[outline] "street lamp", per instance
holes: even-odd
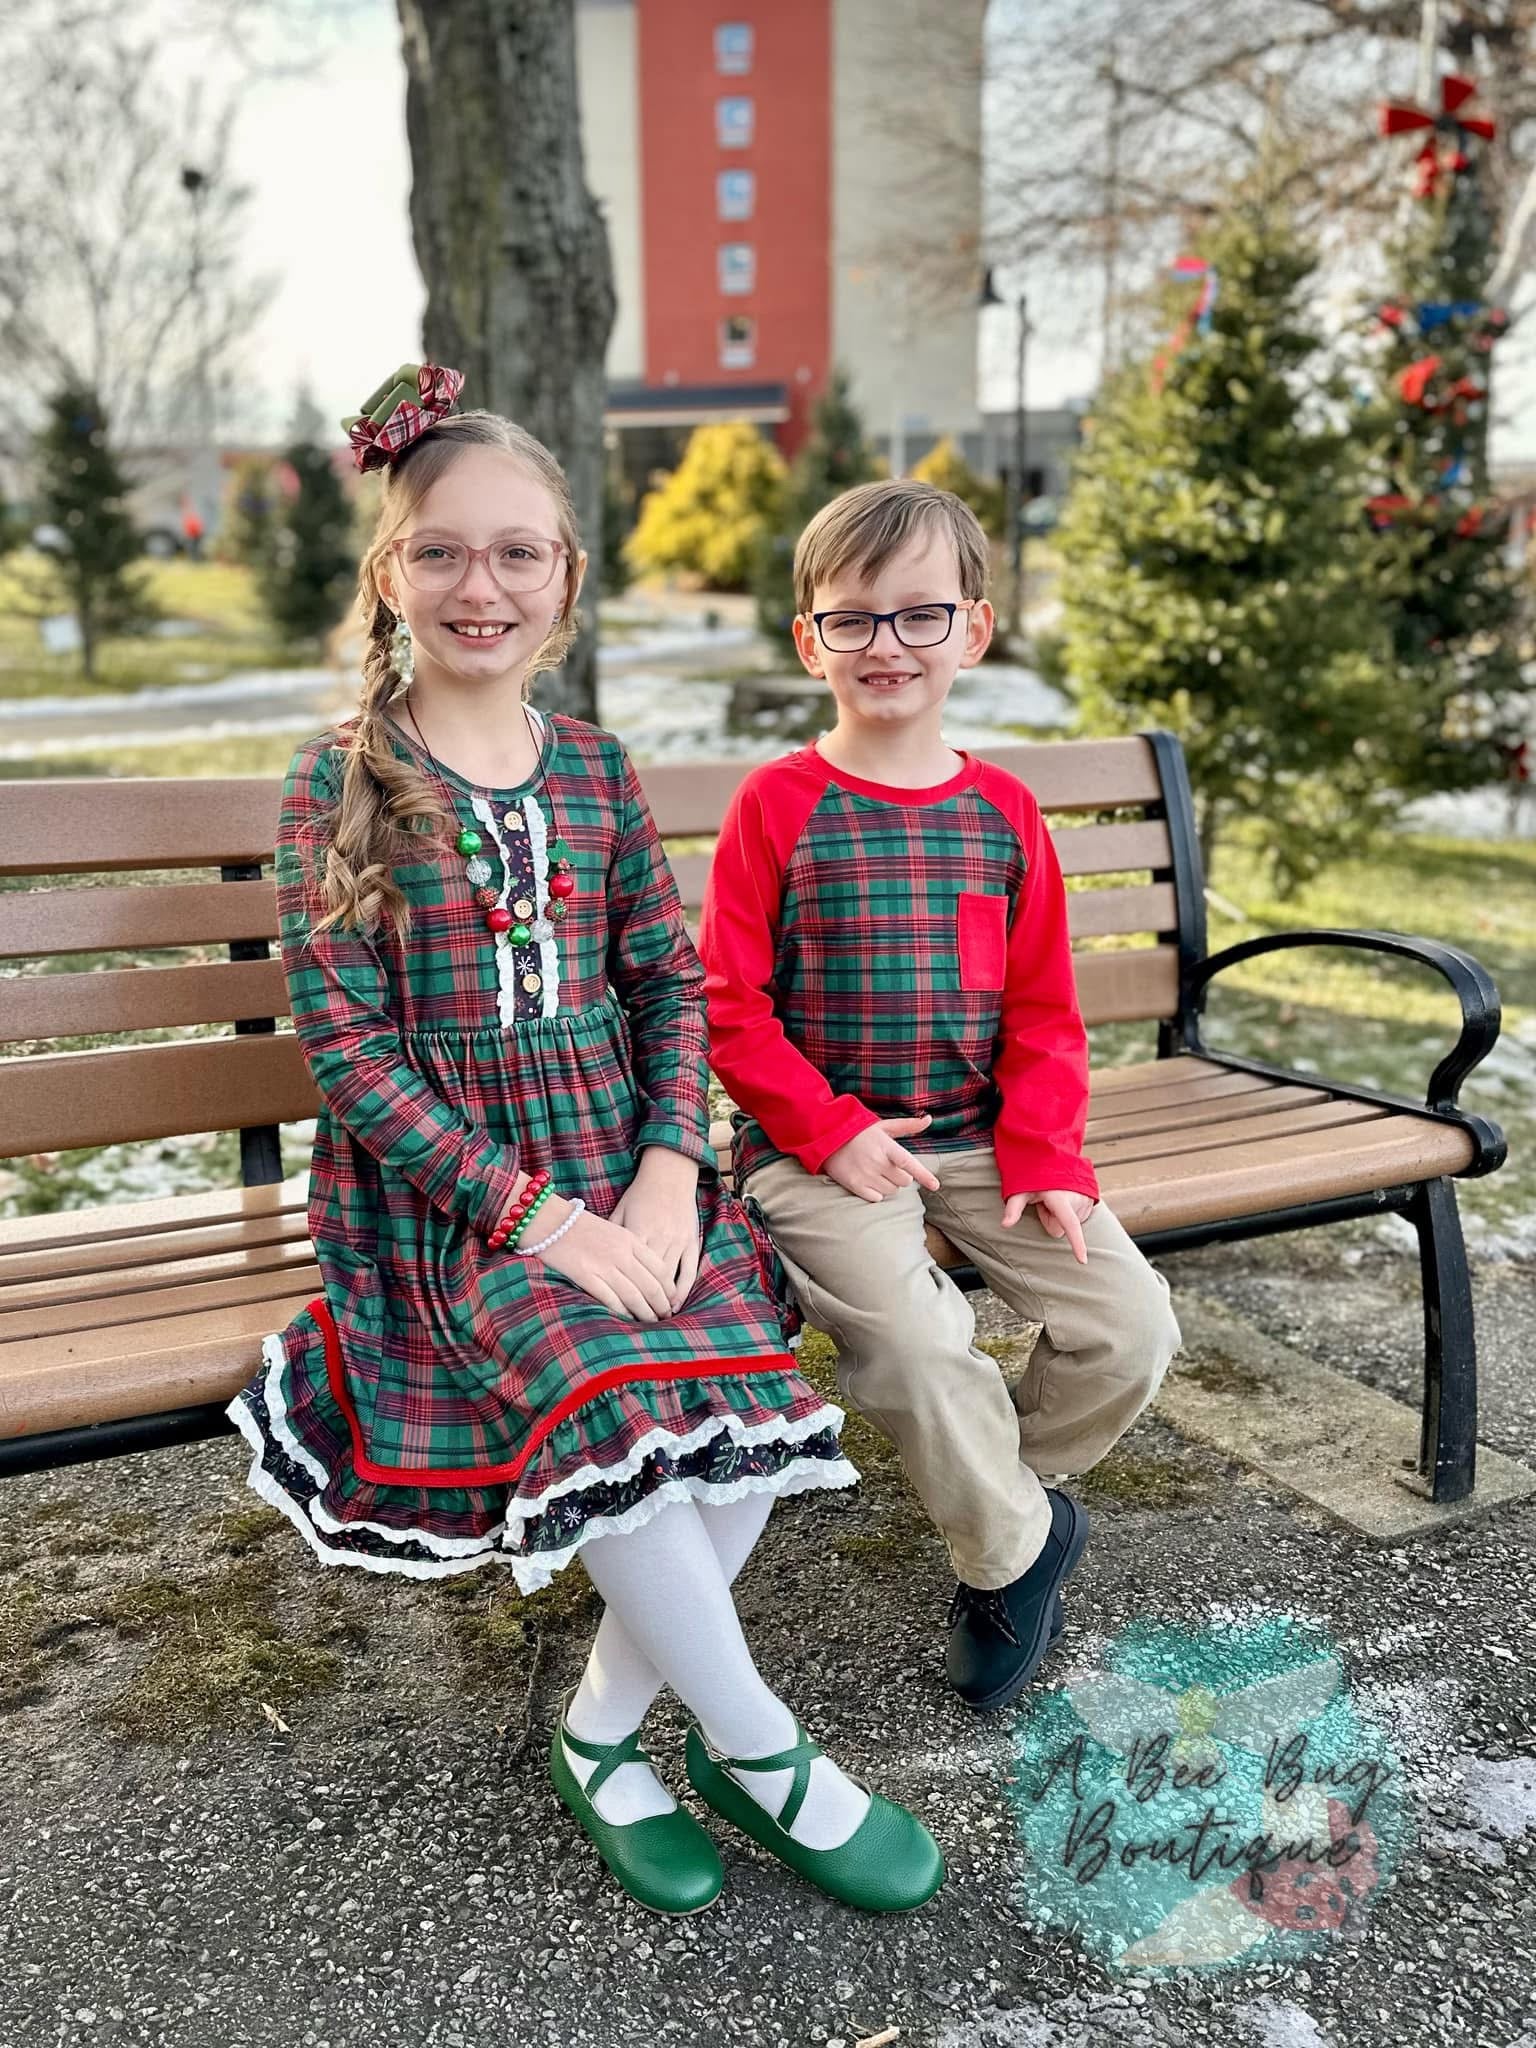
[[[188,281],[193,310],[195,338],[195,376],[199,449],[190,496],[204,535],[211,531],[217,512],[218,478],[210,368],[205,273],[204,209],[210,184],[209,175],[194,165],[183,166],[179,181],[191,204],[192,230]]]
[[[1025,509],[1029,497],[1027,475],[1026,346],[1029,330],[1026,290],[1021,287],[1017,301],[1015,401],[1013,460],[1007,478],[1006,521],[1011,570],[1011,588],[1008,618],[1005,627],[1006,637],[1017,642],[1023,631],[1025,571]],[[996,290],[993,270],[987,268],[979,301],[982,306],[1008,305],[1009,301]]]

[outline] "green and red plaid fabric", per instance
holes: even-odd
[[[711,1064],[736,1104],[738,1186],[766,1161],[788,1153],[813,1172],[860,1130],[882,1118],[929,1114],[933,1123],[907,1145],[940,1152],[994,1143],[1007,1194],[1065,1187],[1097,1197],[1096,1176],[1081,1151],[1088,1099],[1086,1035],[1075,998],[1063,883],[1036,801],[1018,780],[969,757],[949,783],[925,790],[872,784],[833,768],[813,747],[754,769],[733,798],[712,864],[699,940],[707,969]]]
[[[702,977],[673,880],[633,770],[614,737],[566,717],[545,720],[541,762],[522,790],[487,792],[442,769],[462,823],[480,828],[493,869],[505,849],[513,894],[538,887],[538,865],[559,838],[569,851],[577,887],[556,936],[558,999],[545,946],[492,942],[460,855],[423,840],[420,857],[394,867],[412,908],[411,932],[319,931],[319,882],[345,755],[328,735],[299,750],[285,784],[276,862],[282,941],[296,1029],[324,1101],[313,1153],[309,1219],[326,1292],[283,1336],[280,1358],[244,1396],[243,1429],[260,1436],[271,1486],[308,1473],[307,1508],[316,1526],[475,1544],[532,1499],[606,1481],[657,1437],[707,1444],[712,1423],[732,1439],[794,1439],[828,1415],[787,1354],[783,1314],[765,1284],[764,1247],[717,1175],[708,1145]],[[504,1207],[518,1170],[549,1169],[556,1189],[605,1215],[628,1184],[644,1145],[661,1144],[703,1162],[698,1198],[703,1250],[699,1279],[681,1313],[650,1325],[618,1317],[540,1264],[489,1250],[484,1235]],[[838,1463],[835,1445],[815,1444],[806,1457]]]

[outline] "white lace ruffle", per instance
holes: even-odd
[[[507,931],[497,931],[494,936],[495,955],[498,980],[498,1017],[504,1028],[512,1025],[516,1017],[517,985],[515,950]],[[511,860],[499,817],[487,797],[476,793],[471,799],[472,808],[477,818],[493,836],[500,858],[503,876],[497,904],[504,909],[508,902],[512,873]]]
[[[426,1580],[449,1577],[493,1563],[511,1568],[518,1590],[526,1596],[541,1590],[596,1536],[628,1532],[643,1525],[671,1501],[689,1498],[714,1506],[766,1492],[785,1497],[808,1491],[842,1488],[859,1482],[857,1470],[846,1460],[805,1462],[772,1475],[752,1475],[718,1486],[698,1479],[673,1479],[654,1489],[622,1515],[588,1519],[565,1549],[525,1558],[505,1548],[506,1531],[498,1545],[489,1531],[484,1539],[441,1539],[424,1532],[386,1532],[398,1540],[414,1540],[440,1553],[434,1561],[390,1558],[333,1548],[312,1516],[313,1503],[307,1508],[264,1469],[261,1428],[239,1395],[226,1410],[254,1454],[246,1482],[264,1500],[286,1516],[324,1567],[350,1566],[372,1572]],[[445,1543],[474,1543],[479,1546],[462,1554],[442,1555]]]
[[[617,1483],[634,1476],[655,1451],[664,1448],[673,1456],[684,1456],[724,1431],[741,1447],[774,1441],[796,1444],[827,1430],[840,1435],[845,1413],[827,1402],[796,1422],[774,1417],[747,1425],[728,1415],[714,1414],[681,1436],[660,1426],[647,1433],[615,1467],[582,1466],[527,1500],[518,1500],[505,1522],[475,1537],[444,1537],[424,1529],[394,1528],[372,1521],[344,1522],[329,1513],[317,1497],[331,1481],[325,1467],[300,1443],[289,1421],[282,1383],[287,1357],[280,1335],[270,1335],[262,1346],[267,1368],[263,1389],[272,1433],[280,1447],[316,1482],[316,1495],[300,1503],[264,1469],[262,1428],[239,1395],[226,1411],[254,1452],[248,1484],[288,1517],[323,1563],[424,1578],[450,1575],[493,1561],[510,1564],[520,1591],[530,1593],[544,1585],[594,1536],[636,1528],[669,1499],[694,1498],[715,1505],[766,1490],[781,1494],[857,1484],[858,1472],[847,1459],[808,1461],[768,1475],[750,1475],[722,1485],[678,1477],[664,1482],[619,1517],[589,1517],[565,1550],[525,1557],[515,1551],[527,1526],[556,1499],[598,1484]],[[323,1538],[361,1529],[397,1544],[414,1543],[434,1553],[436,1561],[379,1558],[331,1547]]]
[[[549,898],[548,822],[536,798],[530,794],[523,799],[522,808],[528,832],[534,876],[534,896],[536,915],[544,919]],[[560,982],[560,959],[557,936],[539,941],[542,984],[542,1014],[547,1018],[557,1013]]]

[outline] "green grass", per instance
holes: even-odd
[[[323,657],[318,643],[286,645],[266,619],[252,572],[238,565],[184,560],[147,561],[141,565],[151,594],[164,619],[188,622],[199,629],[182,637],[162,637],[153,633],[109,639],[98,652],[98,675],[87,680],[76,655],[50,655],[44,651],[36,616],[45,565],[37,554],[25,552],[0,560],[0,697],[11,699],[58,695],[121,695],[149,687],[218,679],[242,670],[313,665]],[[66,610],[61,600],[43,599],[43,609]]]

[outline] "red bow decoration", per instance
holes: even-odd
[[[364,471],[389,465],[401,452],[447,414],[464,386],[463,372],[431,364],[403,364],[365,402],[364,412],[343,419],[357,468]]]
[[[1461,139],[1470,134],[1489,141],[1497,134],[1496,120],[1482,115],[1463,115],[1459,110],[1478,92],[1476,82],[1458,74],[1448,74],[1440,80],[1441,109],[1438,116],[1413,103],[1387,103],[1379,109],[1379,134],[1387,136],[1431,130],[1416,157],[1415,195],[1422,199],[1434,196],[1443,173],[1459,174],[1469,163]]]
[[[1431,414],[1454,410],[1460,405],[1482,402],[1487,396],[1486,388],[1467,376],[1458,378],[1442,389],[1434,389],[1434,380],[1444,366],[1443,359],[1437,354],[1418,359],[1398,373],[1396,383],[1400,396],[1407,405],[1420,407]]]

